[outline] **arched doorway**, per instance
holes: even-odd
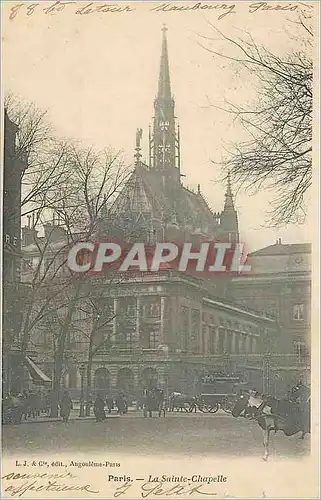
[[[148,367],[142,371],[142,385],[144,389],[151,388],[156,388],[157,386],[158,380],[158,376],[156,368]]]
[[[185,373],[183,368],[179,365],[172,365],[169,372],[168,383],[168,389],[169,393],[174,392],[180,392],[185,393]]]
[[[110,391],[110,374],[109,372],[106,368],[102,367],[96,370],[94,374],[94,388],[95,394],[99,394],[101,397],[105,398],[108,394]]]
[[[117,389],[122,391],[127,395],[132,395],[134,391],[134,375],[132,371],[128,368],[123,368],[118,371],[117,378]]]

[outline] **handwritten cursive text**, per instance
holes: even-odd
[[[89,16],[102,14],[123,13],[129,13],[136,10],[145,8],[152,12],[169,13],[177,13],[185,11],[194,12],[216,12],[218,21],[237,13],[238,9],[246,8],[249,14],[263,13],[270,12],[286,13],[313,6],[299,2],[288,3],[262,2],[256,2],[248,4],[227,2],[180,2],[173,3],[169,1],[150,4],[144,1],[126,4],[122,0],[118,3],[107,2],[103,3],[96,0],[88,3],[71,0],[56,0],[49,4],[39,1],[34,3],[27,2],[14,4],[9,10],[9,19],[14,20],[19,15],[23,13],[28,17],[41,13],[48,16],[54,16],[67,11],[74,15],[81,16]]]
[[[168,497],[173,496],[188,496],[199,495],[210,496],[212,497],[217,495],[217,493],[212,491],[208,491],[204,489],[206,485],[202,484],[192,486],[189,482],[187,485],[178,483],[173,486],[169,487],[160,482],[150,482],[148,481],[141,486],[141,497],[146,498],[154,496],[164,496]],[[127,481],[116,489],[114,493],[114,498],[118,498],[124,496],[131,489],[133,485],[133,481]]]
[[[95,487],[90,484],[80,484],[77,482],[68,482],[68,479],[73,479],[78,478],[70,473],[56,474],[48,474],[44,473],[40,474],[23,474],[12,472],[2,477],[2,481],[4,486],[4,492],[11,497],[20,497],[29,492],[62,492],[81,491],[92,494],[96,494],[100,492]],[[64,482],[61,482],[56,479],[64,479]]]

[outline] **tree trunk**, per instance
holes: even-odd
[[[59,401],[61,381],[63,366],[64,343],[59,342],[59,346],[55,356],[54,373],[53,385],[52,396],[51,410],[50,417],[58,417]]]
[[[60,332],[56,354],[55,358],[54,375],[52,396],[51,417],[58,417],[59,398],[60,392],[64,358],[66,338],[69,331],[72,318],[76,305],[80,295],[81,283],[76,283],[75,295],[70,305]]]
[[[85,414],[86,416],[90,416],[90,405],[92,386],[92,378],[91,373],[92,369],[93,357],[93,346],[92,337],[90,340],[88,354],[87,373],[87,377],[86,398],[86,407]]]
[[[22,393],[24,388],[23,385],[24,375],[25,359],[27,355],[30,339],[29,322],[32,310],[32,306],[34,302],[34,299],[32,295],[32,300],[28,306],[27,310],[25,314],[25,318],[22,319],[21,329],[22,333],[21,354],[21,360],[16,370],[16,376],[17,384],[16,382],[15,392],[19,392]]]

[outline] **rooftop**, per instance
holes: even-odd
[[[312,248],[312,244],[308,243],[282,244],[280,240],[273,245],[268,246],[253,252],[248,255],[251,256],[268,256],[283,255],[302,254],[311,253]]]

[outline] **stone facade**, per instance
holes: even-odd
[[[277,321],[264,311],[255,308],[255,303],[249,296],[244,302],[238,291],[238,278],[198,278],[169,268],[158,272],[145,272],[129,271],[123,274],[119,273],[116,281],[103,274],[86,282],[90,298],[77,302],[65,346],[63,383],[75,397],[83,397],[89,383],[92,393],[99,391],[105,395],[123,390],[131,400],[137,398],[144,387],[156,384],[167,392],[178,390],[193,394],[201,391],[200,380],[204,374],[216,371],[240,372],[247,383],[265,392],[277,392],[277,378],[271,375],[284,366],[282,385],[294,382],[301,367],[294,358],[278,358],[282,350],[283,338]],[[234,204],[230,179],[228,178],[223,211],[214,214],[199,190],[194,192],[182,186],[180,168],[180,138],[174,111],[175,104],[171,93],[166,32],[163,37],[158,92],[154,105],[155,117],[149,143],[149,165],[141,163],[140,145],[141,130],[137,130],[135,164],[132,175],[113,205],[101,213],[95,241],[112,237],[125,240],[128,234],[132,241],[152,244],[163,241],[199,243],[221,241],[234,243],[239,241],[238,219]],[[45,227],[45,235],[35,246],[31,239],[38,238],[34,228],[24,228],[24,277],[27,281],[34,267],[39,264],[39,249],[42,244],[48,253],[43,260],[52,259],[53,253],[67,244],[63,226],[52,224]],[[60,314],[54,310],[33,330],[32,337],[38,349],[37,361],[47,375],[52,376],[56,331]],[[63,266],[51,281],[51,286],[62,277]],[[46,238],[51,238],[52,244],[46,245]],[[89,340],[93,340],[89,358]],[[226,300],[234,294],[235,300]],[[60,297],[55,303],[58,310]]]
[[[280,239],[275,244],[259,250],[248,255],[248,262],[252,268],[251,272],[246,276],[233,278],[230,283],[230,293],[237,302],[244,305],[251,304],[256,310],[273,315],[277,320],[281,330],[281,336],[283,344],[283,350],[296,353],[305,359],[309,357],[311,345],[311,244],[282,244]]]
[[[16,138],[18,127],[9,118],[5,109],[4,120],[4,159],[3,182],[3,295],[3,333],[2,337],[3,357],[2,372],[3,388],[4,392],[16,387],[17,367],[20,361],[19,339],[22,316],[22,306],[24,298],[24,289],[20,285],[21,239],[20,235],[21,227],[21,180],[23,172],[27,167],[25,155],[17,149]]]

